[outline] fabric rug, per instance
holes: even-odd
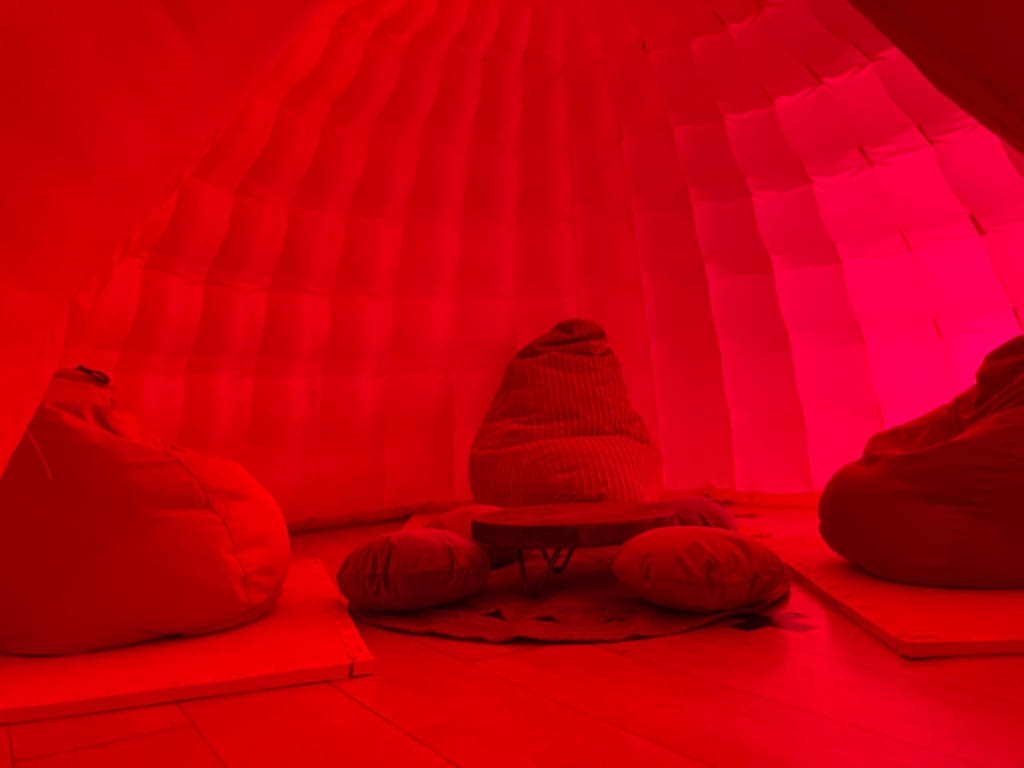
[[[730,611],[708,614],[687,613],[660,608],[643,600],[618,583],[610,567],[619,547],[576,549],[568,566],[562,574],[552,573],[539,596],[531,599],[524,594],[519,568],[515,563],[491,571],[488,583],[481,591],[467,599],[432,608],[403,613],[385,613],[350,607],[351,615],[371,625],[418,634],[432,633],[457,638],[498,642],[516,639],[532,639],[544,641],[612,641],[677,634],[703,626],[727,616],[758,611],[788,594],[788,583],[766,599]],[[539,580],[545,564],[539,555],[526,563],[531,584]]]

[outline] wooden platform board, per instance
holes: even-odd
[[[898,584],[874,577],[831,551],[820,536],[792,538],[772,538],[765,541],[788,564],[798,580],[902,655],[911,658],[1024,653],[1024,590],[945,589]]]
[[[569,504],[549,504],[487,511],[473,517],[471,522],[472,538],[481,543],[513,548],[563,548],[608,546],[621,544],[627,540],[652,529],[677,525],[677,511],[673,507],[627,503],[573,503]]]
[[[402,528],[406,530],[412,530],[424,528],[432,520],[438,516],[437,512],[429,511],[415,513],[406,520]],[[757,538],[770,538],[774,535],[769,531],[753,526],[742,520],[737,520],[738,532]],[[734,510],[735,518],[756,517],[754,513],[744,510]]]
[[[293,562],[279,602],[265,617],[237,629],[196,637],[163,640],[125,648],[67,657],[20,657],[0,654],[0,724],[22,722],[75,715],[367,675],[372,673],[374,661],[346,610],[342,598],[319,560]]]

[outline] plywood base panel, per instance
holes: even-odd
[[[12,723],[104,711],[371,674],[374,660],[348,615],[342,598],[319,560],[293,562],[279,602],[265,617],[238,629],[191,638],[170,639],[119,649],[66,657],[23,657],[0,655],[0,723]]]
[[[992,654],[1024,653],[1024,590],[942,589],[901,584],[876,578],[833,552],[820,536],[792,538],[773,538],[766,541],[791,568],[797,579],[903,656],[914,658]]]

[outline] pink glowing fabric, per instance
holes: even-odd
[[[473,442],[469,458],[470,483],[474,499],[479,503],[516,507],[564,503],[611,502],[640,502],[656,500],[661,489],[662,455],[651,443],[650,435],[641,415],[631,406],[619,360],[608,346],[606,334],[595,322],[576,319],[562,322],[521,349],[509,364],[494,399]]]
[[[129,6],[16,2],[4,5],[0,65],[4,96],[0,330],[5,406],[0,412],[0,458],[16,446],[58,362],[109,370],[128,405],[162,438],[241,462],[279,499],[288,519],[351,521],[424,500],[469,499],[469,448],[510,359],[521,346],[568,317],[599,322],[621,362],[629,396],[664,456],[664,485],[787,494],[819,491],[836,468],[857,457],[869,435],[933,409],[966,387],[985,353],[1021,331],[1016,309],[1024,305],[1024,180],[1005,144],[947,98],[845,0],[634,0],[374,0],[370,2],[145,2]]]
[[[59,370],[0,481],[0,652],[22,654],[72,654],[128,645],[174,635],[196,635],[237,626],[263,615],[278,599],[289,565],[289,542],[283,518],[275,500],[238,464],[167,444],[139,424],[135,417],[113,399],[105,376],[82,371]]]
[[[1019,336],[989,354],[977,373],[977,384],[945,405],[912,421],[871,437],[861,459],[842,468],[827,484],[819,507],[821,535],[835,551],[874,574],[894,581],[940,587],[1024,588],[1024,559],[1020,555],[1024,534],[1021,491],[1024,486],[1024,336]]]

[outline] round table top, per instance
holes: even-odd
[[[472,538],[482,543],[520,549],[536,548],[599,547],[619,544],[650,529],[677,525],[675,509],[655,504],[621,503],[582,503],[578,504],[555,504],[497,510],[480,514],[471,520]]]

